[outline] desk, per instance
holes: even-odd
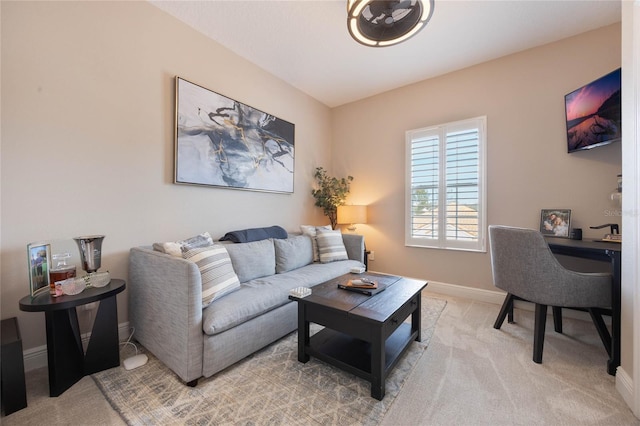
[[[607,365],[607,370],[610,375],[615,375],[617,367],[620,365],[620,338],[621,316],[621,243],[616,243],[604,242],[589,240],[575,240],[555,238],[545,238],[552,252],[556,254],[608,262],[611,264],[611,272],[613,277],[612,294],[612,319],[611,342],[611,355]]]
[[[26,296],[19,301],[20,310],[30,312],[44,312],[46,323],[48,365],[50,396],[55,397],[61,394],[84,376],[120,365],[117,314],[116,295],[125,289],[125,281],[113,278],[108,285],[100,288],[90,287],[76,295],[65,295],[54,298],[47,292],[34,297]],[[77,315],[76,307],[100,300],[86,354],[83,349]]]

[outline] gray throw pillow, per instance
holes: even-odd
[[[276,273],[284,273],[291,270],[300,268],[313,262],[312,238],[307,235],[301,235],[297,236],[291,236],[286,239],[274,239],[276,266]]]
[[[272,239],[267,239],[253,242],[243,243],[225,244],[224,246],[227,250],[231,259],[234,269],[241,283],[249,281],[253,279],[275,274],[275,253],[274,244]]]
[[[319,258],[321,263],[327,263],[342,260],[348,260],[348,255],[343,241],[342,234],[339,230],[329,230],[318,228],[316,239],[318,246]]]

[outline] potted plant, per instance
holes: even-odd
[[[349,176],[340,179],[328,176],[323,167],[317,167],[314,175],[317,185],[317,189],[312,189],[312,194],[315,199],[315,206],[321,207],[325,215],[329,217],[332,229],[335,229],[337,224],[337,207],[345,204],[346,198],[350,191],[350,182],[353,181],[353,177]]]

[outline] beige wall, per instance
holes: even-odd
[[[229,230],[258,226],[280,225],[295,231],[299,224],[324,220],[310,195],[314,167],[330,165],[330,114],[328,108],[225,49],[146,2],[1,2],[2,44],[1,284],[1,318],[18,316],[26,349],[45,344],[44,314],[19,312],[18,300],[28,294],[26,243],[52,239],[55,247],[68,247],[78,261],[78,253],[70,238],[81,235],[105,233],[102,265],[115,277],[127,278],[127,259],[129,247],[184,238],[207,230],[219,237]],[[295,193],[291,195],[173,185],[174,79],[177,75],[296,124]],[[127,321],[126,294],[118,296],[119,322]],[[88,313],[80,312],[82,324],[89,322]]]
[[[493,290],[489,254],[404,247],[404,198],[405,161],[404,138],[406,130],[486,115],[488,130],[488,224],[503,224],[538,228],[541,208],[572,208],[574,226],[582,227],[586,238],[602,236],[603,232],[590,230],[589,226],[612,222],[620,223],[619,209],[609,201],[609,194],[616,186],[616,175],[621,173],[621,143],[584,152],[567,154],[564,115],[564,95],[569,92],[619,67],[621,63],[620,24],[615,24],[589,33],[505,57],[356,102],[332,110],[333,154],[335,173],[349,173],[355,178],[349,202],[370,205],[370,223],[357,229],[366,236],[368,248],[375,251],[375,261],[369,266],[375,270],[482,289]]]
[[[572,208],[575,225],[585,229],[586,237],[600,235],[587,227],[620,219],[605,216],[616,208],[607,201],[621,167],[620,144],[568,156],[565,150],[563,94],[620,66],[620,28],[619,24],[403,88],[331,110],[144,2],[2,2],[1,7],[2,30],[1,237],[2,317],[19,316],[26,349],[44,344],[44,315],[18,312],[18,300],[28,292],[25,244],[46,239],[77,254],[69,238],[84,234],[105,233],[103,269],[109,269],[113,276],[127,278],[127,257],[130,246],[183,238],[207,230],[218,236],[231,229],[277,224],[294,231],[300,223],[325,222],[309,194],[314,167],[321,165],[355,177],[349,202],[370,204],[370,224],[357,227],[377,255],[371,269],[482,289],[492,289],[488,254],[404,247],[404,132],[409,129],[482,115],[488,116],[488,222],[537,227],[540,208]],[[174,79],[177,75],[297,124],[295,194],[288,195],[173,185]],[[126,295],[119,296],[120,322],[127,321]]]

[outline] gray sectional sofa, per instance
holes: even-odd
[[[151,246],[131,248],[129,258],[129,318],[134,331],[134,338],[188,384],[194,386],[200,377],[209,377],[291,332],[297,328],[297,305],[288,299],[289,290],[298,287],[311,287],[349,272],[352,267],[363,266],[365,249],[363,235],[343,234],[342,239],[349,259],[321,263],[312,259],[313,238],[305,235],[290,235],[285,239],[269,239],[253,242],[224,245],[240,282],[239,288],[215,300],[207,308],[202,307],[202,278],[200,268],[192,261],[154,250]]]

